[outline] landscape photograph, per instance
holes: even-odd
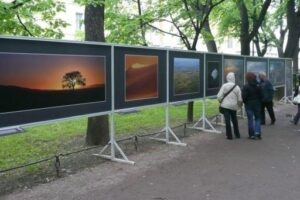
[[[207,81],[207,89],[215,89],[220,87],[221,85],[221,79],[220,75],[221,69],[221,63],[217,61],[208,61],[207,64],[207,77],[206,75]]]
[[[157,98],[158,96],[158,56],[138,55],[125,55],[125,100],[128,101],[148,99]]]
[[[225,58],[224,61],[224,82],[227,82],[226,77],[229,72],[233,72],[235,75],[235,80],[237,85],[241,87],[244,85],[244,60],[242,59],[233,59]]]
[[[285,84],[285,65],[284,61],[270,61],[269,70],[269,80],[275,85],[281,85]]]
[[[174,61],[174,94],[177,95],[196,93],[200,92],[200,61],[199,59],[189,58],[176,58],[175,56]]]
[[[259,79],[258,76],[260,72],[263,72],[267,74],[267,63],[263,61],[247,61],[246,66],[247,72],[252,72],[256,74],[257,78],[258,79]]]
[[[37,109],[60,106],[66,106],[70,105],[105,101],[106,68],[104,56],[75,55],[39,54],[13,53],[0,53],[0,91],[1,95],[0,104],[0,113]]]

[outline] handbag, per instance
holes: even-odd
[[[221,107],[221,104],[227,95],[229,95],[237,85],[235,84],[223,97],[220,102],[219,108],[219,112],[222,114],[224,114],[224,110],[225,111],[223,107]]]
[[[293,103],[296,104],[300,104],[300,94],[299,94],[293,98]]]

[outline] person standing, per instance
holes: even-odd
[[[295,102],[296,106],[297,104],[298,109],[296,114],[291,122],[292,123],[296,125],[297,125],[300,118],[300,103]],[[298,80],[296,85],[295,88],[293,98],[294,98],[299,95],[300,89],[300,76],[298,76]]]
[[[235,84],[235,76],[233,72],[231,72],[226,76],[227,82],[228,83],[223,84],[220,90],[217,95],[217,99],[222,104],[220,105],[225,119],[226,129],[226,133],[227,139],[231,140],[233,139],[231,127],[231,123],[232,121],[234,132],[234,134],[236,138],[240,138],[240,134],[238,124],[237,115],[236,115],[238,107],[242,105],[242,100],[240,87]]]
[[[271,125],[275,125],[274,124],[276,120],[273,108],[273,104],[274,90],[272,83],[268,80],[265,73],[263,72],[262,71],[259,75],[260,82],[260,86],[262,90],[263,96],[262,100],[261,113],[261,124],[264,125],[265,125],[265,108],[266,108],[269,114],[271,121]]]
[[[248,129],[249,139],[261,139],[261,115],[260,117],[262,97],[263,96],[262,91],[259,85],[255,74],[249,71],[246,75],[246,81],[247,83],[243,86],[242,93],[242,98],[245,105],[245,109],[247,114],[248,124]]]

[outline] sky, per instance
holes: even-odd
[[[105,84],[105,56],[66,55],[46,54],[30,54],[8,53],[0,53],[0,85],[13,86],[17,86],[25,88],[45,90],[62,90],[62,79],[65,74],[72,71],[79,71],[86,80],[86,87],[88,87],[99,84]]]
[[[130,68],[138,69],[139,68],[147,67],[147,66],[155,64],[158,65],[158,56],[154,56],[140,55],[127,55],[129,54],[125,55],[125,64],[126,62],[125,70],[128,70]]]
[[[185,70],[189,69],[193,70],[197,70],[199,71],[200,64],[200,60],[199,59],[189,58],[176,58],[175,56],[174,61],[174,68],[179,70],[181,69],[185,69]]]
[[[265,72],[266,74],[267,70],[267,64],[266,62],[256,61],[247,61],[247,72],[256,72],[254,73]]]

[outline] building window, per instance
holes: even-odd
[[[79,30],[83,30],[83,14],[81,13],[76,13],[76,30],[78,31]]]
[[[233,48],[233,42],[232,38],[228,38],[227,43],[227,48]]]

